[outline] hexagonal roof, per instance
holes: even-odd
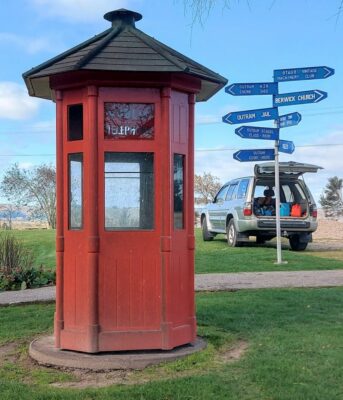
[[[228,82],[225,78],[167,46],[136,28],[134,23],[143,17],[139,14],[125,9],[121,9],[105,14],[104,18],[112,22],[112,27],[88,40],[24,73],[23,76],[31,96],[46,98],[51,98],[49,87],[49,76],[61,73],[80,70],[147,72],[179,72],[200,78],[202,83],[201,91],[197,95],[197,101],[205,101],[213,95]]]

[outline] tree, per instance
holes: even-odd
[[[1,208],[0,217],[6,220],[3,225],[2,228],[11,230],[12,228],[12,224],[13,218],[17,212],[18,211],[16,206],[12,204],[6,204]]]
[[[15,164],[5,172],[1,185],[1,189],[3,194],[10,202],[14,203],[19,207],[28,206],[34,218],[44,218],[47,222],[50,228],[56,228],[56,172],[53,166],[44,164],[27,170],[19,168],[18,164]]]
[[[204,172],[202,176],[198,175],[195,175],[194,185],[195,193],[195,203],[200,204],[208,203],[213,201],[215,196],[219,190],[221,186],[221,184],[218,177],[214,176],[210,173]]]
[[[204,21],[209,15],[213,8],[217,6],[224,8],[230,9],[233,3],[239,3],[239,0],[235,2],[231,0],[183,0],[185,10],[190,9],[192,18],[192,24],[195,24],[197,22],[203,25]],[[336,18],[336,24],[340,17],[343,12],[343,0],[336,0],[336,5],[332,8],[336,11],[334,15]],[[277,0],[270,0],[270,3],[268,7],[270,9],[273,7]],[[246,5],[250,8],[253,2],[250,2],[250,0],[246,0]],[[258,4],[257,0],[255,3]]]
[[[319,202],[324,210],[325,216],[336,217],[343,215],[343,201],[342,192],[343,184],[343,180],[335,176],[328,179],[328,182],[324,190],[324,192],[320,197]]]

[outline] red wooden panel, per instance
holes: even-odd
[[[187,205],[188,197],[187,193],[188,177],[188,131],[189,127],[188,118],[188,94],[172,91],[173,122],[171,125],[172,129],[171,136],[173,137],[171,150],[172,154],[182,154],[185,156],[184,161],[184,229],[176,229],[173,225],[172,234],[172,243],[171,264],[169,276],[169,288],[168,293],[170,297],[168,302],[170,306],[168,314],[170,320],[175,328],[175,340],[177,341],[177,336],[183,337],[186,331],[191,331],[185,327],[193,316],[192,301],[195,292],[190,291],[191,283],[193,279],[193,266],[189,262],[193,259],[189,257],[188,238],[188,226]],[[173,189],[173,177],[171,177],[171,186]],[[178,330],[184,333],[176,334]]]
[[[171,90],[167,87],[162,90],[158,89],[118,88],[92,86],[83,90],[75,89],[63,92],[63,208],[63,230],[65,241],[63,257],[64,264],[63,289],[63,307],[64,329],[61,333],[61,347],[92,352],[96,351],[156,348],[169,348],[189,342],[194,339],[193,280],[193,250],[190,245],[193,229],[187,212],[192,209],[191,204],[192,200],[187,187],[190,179],[188,138],[189,120],[188,94]],[[105,230],[104,191],[104,152],[145,152],[154,154],[154,229],[113,231]],[[154,138],[149,140],[110,140],[104,138],[104,102],[154,104],[155,114]],[[80,230],[68,230],[68,195],[67,162],[69,153],[84,153],[84,227]],[[184,229],[175,229],[173,215],[173,184],[172,163],[174,153],[185,155],[184,172]],[[84,103],[84,140],[71,142],[66,139],[67,116],[67,105]],[[97,334],[99,339],[99,348],[97,349]],[[94,193],[98,193],[96,200]]]
[[[128,256],[121,256],[119,249],[111,256],[107,256],[103,254],[100,259],[100,293],[100,322],[103,330],[109,330],[159,329],[161,321],[161,303],[160,266],[159,257],[155,255],[145,254],[150,252],[142,249],[128,250]],[[110,249],[112,253],[115,246],[109,240],[103,247],[105,251]],[[116,234],[109,234],[115,237]]]

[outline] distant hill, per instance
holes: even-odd
[[[26,207],[17,208],[12,205],[12,211],[11,209],[11,205],[7,204],[0,204],[0,220],[7,220],[9,215],[9,211],[11,214],[12,220],[30,220],[29,209],[30,208]]]

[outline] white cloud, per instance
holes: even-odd
[[[205,114],[200,114],[202,115],[197,115],[195,119],[195,123],[201,125],[212,124],[217,123],[221,123],[223,118],[217,115]]]
[[[38,37],[25,37],[12,33],[0,32],[0,42],[9,45],[13,45],[18,47],[22,50],[29,54],[36,54],[43,51],[46,52],[56,52],[56,49],[63,49],[64,47],[63,43],[59,43],[59,39],[51,39],[46,36]]]
[[[31,130],[35,132],[40,132],[55,133],[56,126],[56,122],[55,119],[53,120],[39,121],[33,124],[32,123]]]
[[[52,0],[31,0],[34,6],[40,11],[42,15],[52,17],[59,17],[71,21],[77,21],[86,22],[94,20],[98,21],[104,13],[120,8],[126,8],[133,5],[132,3],[137,3],[138,0],[135,1],[131,0]]]
[[[38,110],[41,100],[36,98],[30,97],[27,92],[25,86],[14,82],[5,82],[0,82],[0,118],[6,119],[19,120],[28,119],[34,116]]]
[[[238,107],[234,105],[228,104],[222,106],[218,109],[216,114],[203,114],[196,109],[195,122],[198,125],[204,125],[211,124],[222,123],[222,117],[228,113],[238,111]]]
[[[34,164],[30,162],[20,162],[19,161],[18,166],[20,169],[24,169],[26,170],[30,169],[34,167]]]

